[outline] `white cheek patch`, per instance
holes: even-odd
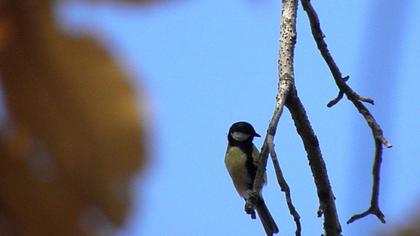
[[[247,140],[251,135],[240,132],[232,132],[231,135],[233,139],[239,142],[241,142]]]

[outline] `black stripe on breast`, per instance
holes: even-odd
[[[251,181],[252,182],[248,183],[248,187],[251,191],[253,189],[253,185],[256,175],[257,170],[257,166],[254,163],[254,161],[252,155],[253,148],[251,143],[250,148],[247,148],[247,150],[243,150],[246,154],[247,156],[246,163],[245,163],[247,171]]]

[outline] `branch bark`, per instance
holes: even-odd
[[[294,83],[294,49],[296,41],[296,28],[297,0],[284,0],[282,6],[281,29],[280,47],[278,64],[279,70],[279,76],[278,93],[276,99],[276,104],[273,116],[270,122],[260,155],[260,161],[253,187],[255,192],[260,192],[264,181],[264,177],[269,151],[272,155],[272,158],[281,188],[288,191],[288,186],[283,183],[284,179],[278,164],[274,148],[273,141],[279,120],[285,104],[291,113],[297,130],[303,141],[307,153],[317,190],[320,203],[320,208],[324,214],[324,229],[327,236],[341,235],[341,227],[339,222],[335,205],[335,201],[329,181],[324,161],[323,160],[317,139],[312,129],[304,108],[298,97]],[[290,198],[290,192],[285,190],[286,198],[292,216],[293,216],[297,226],[296,235],[300,235],[300,225],[299,216],[295,210]]]
[[[383,135],[382,129],[368,109],[364,106],[363,102],[369,103],[373,105],[374,101],[372,99],[362,96],[357,93],[346,83],[349,77],[347,76],[343,78],[341,72],[336,64],[327,47],[327,45],[324,39],[325,36],[321,29],[319,19],[314,9],[309,0],[301,0],[303,8],[307,13],[311,26],[312,34],[319,50],[322,56],[326,62],[332,74],[336,84],[339,89],[339,93],[337,97],[328,103],[327,106],[331,107],[340,101],[344,94],[352,102],[357,109],[359,113],[363,116],[371,130],[375,143],[375,154],[373,168],[372,172],[373,176],[373,184],[371,198],[371,204],[367,211],[352,216],[346,223],[350,223],[356,220],[371,214],[375,215],[382,223],[385,223],[384,215],[380,210],[378,201],[379,195],[380,173],[382,158],[383,145],[388,148],[392,147],[392,146]]]
[[[318,140],[312,128],[305,111],[304,107],[299,98],[296,90],[292,90],[287,100],[286,105],[290,112],[294,121],[297,131],[303,142],[314,179],[320,204],[320,210],[318,216],[324,215],[324,230],[326,235],[329,236],[341,235],[341,226],[339,221],[335,204],[335,200],[329,180],[325,163],[323,159]]]
[[[293,58],[294,60],[294,49],[296,41],[296,24],[297,0],[284,0],[282,5],[281,24],[281,30],[280,45],[278,65],[279,76],[278,91],[276,98],[275,110],[268,127],[267,132],[260,154],[260,161],[254,182],[253,189],[256,192],[260,192],[264,182],[264,177],[269,153],[268,140],[270,135],[274,137],[276,132],[277,126],[285,104],[288,94],[294,83]]]
[[[294,85],[294,49],[296,41],[296,25],[297,1],[292,0],[288,1],[283,1],[282,9],[281,28],[279,68],[279,79],[278,94],[276,98],[276,105],[274,113],[269,125],[264,143],[261,150],[259,167],[254,184],[254,189],[257,193],[261,190],[269,152],[271,152],[273,161],[281,188],[288,190],[287,182],[284,186],[281,170],[277,164],[277,160],[272,141],[276,132],[277,126],[285,104],[288,106],[296,125],[298,132],[301,136],[308,154],[308,158],[311,164],[311,169],[313,173],[318,191],[318,196],[325,215],[324,228],[327,235],[339,235],[341,230],[336,211],[334,199],[326,171],[325,163],[322,158],[317,139],[313,132],[303,107],[297,95]],[[286,197],[290,211],[295,220],[297,226],[296,235],[300,234],[300,218],[291,202],[289,191],[285,191]],[[289,94],[292,90],[293,94]]]
[[[300,236],[301,234],[301,229],[300,216],[293,204],[292,201],[291,196],[290,189],[283,175],[277,156],[274,146],[273,140],[273,136],[269,135],[268,138],[268,143],[269,151],[275,171],[278,182],[282,192],[284,192],[286,200],[287,205],[289,209],[289,211],[295,221],[296,227],[295,235]]]
[[[281,31],[278,67],[279,75],[278,89],[274,113],[269,124],[264,142],[261,149],[257,172],[253,187],[254,192],[259,193],[263,186],[268,156],[271,152],[273,162],[276,169],[276,174],[281,188],[285,193],[287,202],[290,212],[294,219],[296,224],[296,235],[299,236],[301,230],[300,217],[292,203],[288,186],[282,174],[277,160],[277,165],[275,164],[277,159],[274,148],[273,141],[280,118],[289,92],[293,86],[294,80],[293,62],[294,54],[294,49],[296,41],[296,24],[297,4],[297,0],[284,0],[282,6],[281,23],[280,21]]]

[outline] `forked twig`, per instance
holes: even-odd
[[[280,118],[290,90],[292,89],[294,81],[293,80],[293,61],[294,49],[296,41],[296,22],[297,0],[284,0],[282,6],[282,12],[280,26],[280,42],[278,66],[279,77],[278,88],[274,112],[269,124],[264,142],[261,149],[257,172],[254,182],[253,187],[254,192],[260,193],[264,183],[264,179],[269,151],[270,153],[269,141],[274,138]],[[298,219],[297,224],[297,232],[300,232],[300,222]],[[295,215],[292,214],[296,222],[297,212]],[[290,205],[294,208],[291,201],[287,200]],[[290,198],[290,193],[288,197]]]
[[[363,102],[369,103],[373,105],[374,101],[370,98],[364,97],[358,94],[346,83],[348,76],[343,78],[339,69],[329,51],[326,43],[324,39],[325,36],[321,29],[319,19],[316,12],[311,4],[309,0],[301,0],[303,8],[307,13],[311,26],[312,34],[321,53],[328,66],[339,89],[339,93],[337,97],[328,103],[327,107],[331,107],[340,101],[344,94],[354,105],[367,122],[372,132],[373,137],[375,141],[375,157],[372,174],[373,174],[373,184],[371,200],[371,206],[365,212],[352,216],[347,223],[350,223],[356,220],[364,217],[370,214],[376,215],[381,222],[385,224],[384,215],[379,208],[378,199],[379,195],[380,173],[382,158],[382,153],[383,145],[388,148],[393,147],[385,138],[382,130],[368,109],[364,106]]]
[[[267,161],[270,150],[270,143],[276,132],[278,122],[283,110],[285,104],[291,113],[297,130],[303,141],[307,153],[317,190],[318,196],[324,215],[324,228],[326,235],[330,236],[341,235],[341,229],[336,210],[334,196],[329,181],[324,161],[322,157],[317,139],[307,118],[303,105],[297,96],[296,89],[294,85],[294,71],[293,67],[294,57],[294,48],[296,41],[296,24],[297,0],[284,0],[282,6],[281,29],[280,49],[279,54],[279,83],[275,109],[274,113],[267,130],[267,134],[262,147],[260,155],[260,161],[253,187],[255,192],[260,192],[264,179]],[[300,221],[297,222],[297,233],[299,230]],[[296,215],[292,214],[295,219]]]

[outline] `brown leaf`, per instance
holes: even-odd
[[[376,235],[381,236],[419,236],[420,234],[420,202],[418,198],[417,200],[411,203],[412,207],[408,209],[410,210],[409,211],[405,211],[401,218],[400,218],[398,223],[393,222],[389,228],[385,230],[381,229],[380,228],[376,234]]]
[[[169,0],[84,0],[82,1],[89,2],[116,2],[129,3],[133,3],[145,5],[150,5],[159,3],[170,2]]]
[[[137,101],[133,90],[125,79],[123,74],[103,49],[89,39],[70,39],[61,34],[55,27],[51,11],[50,1],[7,0],[0,4],[0,63],[1,81],[5,92],[8,111],[12,122],[7,131],[3,133],[0,145],[0,208],[0,221],[2,215],[6,215],[18,231],[24,235],[84,235],[88,230],[81,230],[79,226],[92,209],[102,212],[115,224],[122,225],[128,209],[130,193],[129,180],[144,163],[143,140]]]

